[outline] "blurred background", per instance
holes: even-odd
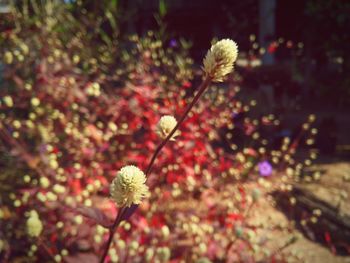
[[[177,142],[168,146],[148,180],[151,194],[137,214],[118,231],[107,259],[112,262],[349,262],[350,244],[350,135],[350,2],[346,0],[247,0],[243,1],[225,0],[100,0],[26,0],[20,1],[0,0],[0,262],[96,262],[106,239],[106,231],[90,210],[78,210],[81,206],[98,209],[112,219],[117,210],[109,199],[108,185],[120,167],[132,163],[144,169],[159,140],[154,132],[161,114],[179,116],[202,80],[202,60],[210,46],[221,39],[230,38],[237,42],[240,53],[233,72],[225,82],[213,85],[184,124]],[[37,210],[44,227],[40,237],[30,236],[26,221]]]
[[[348,45],[349,37],[348,29],[350,25],[349,16],[349,2],[321,0],[313,1],[246,1],[242,3],[235,1],[178,1],[160,1],[156,0],[142,1],[70,1],[63,1],[78,20],[89,20],[89,16],[93,17],[111,14],[116,19],[114,28],[107,19],[99,22],[99,29],[108,35],[115,34],[120,38],[133,34],[144,35],[150,30],[157,30],[163,35],[163,39],[172,45],[176,45],[178,40],[182,38],[190,42],[189,53],[198,69],[210,42],[214,39],[231,38],[238,42],[240,50],[245,57],[239,62],[245,66],[252,62],[251,66],[240,70],[245,78],[243,85],[248,93],[261,94],[266,101],[262,106],[268,113],[284,114],[286,126],[305,113],[318,113],[320,125],[325,129],[324,136],[330,136],[318,142],[324,151],[331,154],[336,152],[348,155],[349,141],[347,134],[349,127],[349,78],[348,74],[350,63],[348,57],[350,53]],[[10,14],[9,1],[1,0],[1,22],[0,27],[2,31],[11,30],[15,22]],[[19,6],[25,3],[13,1]]]

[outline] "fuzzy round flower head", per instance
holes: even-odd
[[[119,170],[116,177],[112,182],[110,189],[111,198],[115,201],[118,206],[125,206],[129,207],[133,204],[137,204],[141,203],[142,198],[146,196],[148,192],[148,188],[146,184],[146,177],[144,173],[140,169],[133,165],[129,165],[124,167]]]
[[[223,39],[214,44],[207,53],[203,61],[203,65],[204,65],[203,69],[207,77],[209,76],[213,82],[222,82],[224,77],[228,74],[233,71],[233,64],[236,60],[238,55],[238,49],[237,45],[233,40],[227,39]]]
[[[34,237],[38,237],[41,233],[43,229],[43,226],[38,214],[35,210],[32,210],[31,209],[29,218],[27,220],[27,229],[28,235]]]
[[[12,64],[13,60],[13,55],[10,51],[6,51],[3,58],[4,58],[4,62],[7,64]]]
[[[157,125],[157,134],[163,139],[165,139],[175,127],[177,125],[177,121],[176,120],[173,116],[169,115],[164,115],[166,116],[162,116]],[[170,140],[175,140],[175,137],[179,135],[180,133],[181,132],[177,131],[171,136]]]

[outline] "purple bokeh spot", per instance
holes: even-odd
[[[267,161],[263,161],[258,163],[258,168],[260,175],[266,177],[271,175],[273,170],[272,165]]]
[[[175,39],[171,39],[169,43],[169,46],[173,48],[177,47],[177,41]]]

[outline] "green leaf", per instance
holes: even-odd
[[[101,32],[99,32],[102,39],[108,46],[112,46],[112,41],[106,33],[102,30],[99,31]]]
[[[117,29],[117,24],[116,20],[113,15],[110,11],[106,11],[105,16],[106,14],[107,19],[108,19],[110,24],[114,31],[118,30]]]
[[[114,7],[116,9],[118,5],[118,0],[112,0],[111,3]]]
[[[161,17],[164,17],[165,16],[167,12],[167,8],[165,2],[165,0],[159,0],[159,13]]]

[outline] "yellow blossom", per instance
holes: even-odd
[[[35,210],[31,210],[33,211],[30,211],[30,215],[28,219],[27,220],[27,231],[29,235],[30,236],[34,237],[38,237],[41,233],[43,229],[43,226],[38,214]]]
[[[36,107],[39,106],[40,102],[40,100],[38,98],[34,97],[31,99],[31,102],[32,106]]]
[[[3,101],[6,106],[9,107],[13,107],[14,104],[13,101],[12,97],[7,95],[8,96],[3,97]]]
[[[13,55],[10,51],[6,51],[4,55],[4,62],[7,64],[11,64],[13,61]]]

